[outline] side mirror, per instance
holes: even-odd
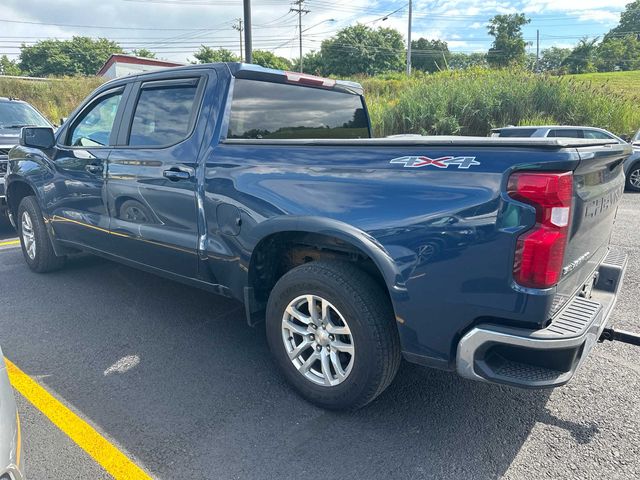
[[[60,120],[59,125],[61,126],[67,121],[68,117],[61,117]]]
[[[629,143],[631,142],[631,137],[628,135],[622,135],[620,138],[626,142]]]
[[[46,149],[52,148],[55,144],[54,130],[50,127],[23,127],[21,130],[20,139],[19,141],[20,145],[33,148]]]

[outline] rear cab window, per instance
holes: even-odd
[[[583,134],[582,130],[576,129],[552,129],[548,131],[547,137],[552,138],[583,138]]]
[[[499,137],[532,137],[536,131],[535,129],[516,128],[518,129],[504,129],[499,131],[498,134]]]
[[[369,123],[361,95],[340,92],[332,90],[246,79],[235,79],[230,111],[229,127],[227,135],[228,139],[346,139],[369,138]]]

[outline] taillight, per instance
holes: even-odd
[[[517,200],[534,206],[536,211],[536,225],[520,236],[517,241],[513,272],[516,282],[522,286],[534,288],[547,288],[557,284],[561,276],[569,228],[573,190],[573,179],[572,172],[556,173],[518,172],[511,175],[508,184],[508,195]]]

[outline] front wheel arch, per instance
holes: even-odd
[[[38,198],[36,190],[27,182],[22,180],[15,180],[8,184],[6,194],[8,207],[15,220],[18,213],[18,209],[21,202],[25,197],[32,196]]]

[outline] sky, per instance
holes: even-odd
[[[243,16],[242,0],[1,0],[0,5],[0,53],[16,59],[21,43],[32,44],[39,40],[50,38],[66,39],[76,35],[108,38],[118,42],[127,51],[143,48],[156,52],[159,58],[185,63],[193,59],[193,54],[202,44],[215,48],[223,47],[240,53],[240,33],[232,28],[237,19]],[[521,1],[501,0],[491,1],[469,0],[413,0],[412,38],[442,39],[448,42],[450,50],[468,53],[487,50],[491,43],[486,27],[488,20],[496,14],[523,12],[533,21],[524,28],[525,39],[531,42],[530,51],[536,52],[536,30],[540,31],[540,48],[573,46],[583,36],[600,37],[616,24],[627,0],[537,0]],[[359,22],[375,28],[379,26],[396,28],[406,37],[408,26],[408,0],[353,0],[337,2],[329,0],[304,0],[303,9],[310,11],[302,16],[303,52],[318,50],[323,39],[330,37],[339,29]],[[253,48],[269,50],[291,59],[298,57],[298,15],[289,11],[292,0],[252,0]]]

